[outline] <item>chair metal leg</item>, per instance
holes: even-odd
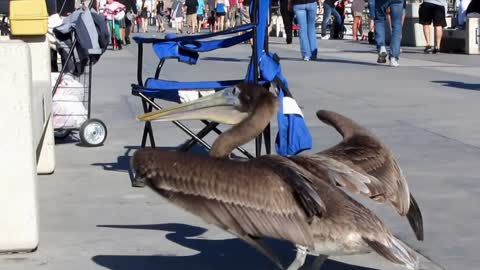
[[[262,138],[262,134],[260,134],[260,135],[256,137],[255,142],[255,147],[256,157],[260,157],[261,155]]]
[[[201,131],[196,134],[200,139],[202,139],[211,131],[216,128],[219,124],[220,123],[212,122],[206,122],[207,124],[208,125],[201,130]],[[197,143],[195,139],[192,138],[182,145],[179,149],[179,151],[184,151],[184,152],[188,151]]]
[[[266,154],[269,155],[271,154],[271,129],[270,122],[265,129],[263,133],[265,142],[265,146]]]
[[[146,146],[147,137],[149,137],[151,147],[155,148],[155,143],[153,135],[153,130],[150,122],[145,122],[144,129],[142,137],[141,148],[145,148]],[[151,107],[152,106],[148,107],[146,102],[142,98],[142,105],[145,113],[149,112],[151,111]]]

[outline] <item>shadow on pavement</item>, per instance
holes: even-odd
[[[157,255],[148,256],[132,255],[98,255],[91,258],[97,264],[111,270],[128,270],[135,269],[152,270],[171,269],[180,270],[203,269],[227,269],[231,270],[258,269],[277,269],[269,260],[254,249],[239,239],[211,240],[191,237],[197,237],[206,232],[207,230],[203,228],[184,224],[174,224],[130,225],[98,225],[97,227],[117,229],[133,229],[163,231],[171,232],[166,235],[167,239],[184,247],[198,251],[198,254],[187,256],[179,256]],[[284,265],[290,263],[294,257],[293,246],[285,242],[274,240],[268,240],[267,243],[281,259]],[[325,269],[348,270],[372,270],[374,269],[355,266],[334,261],[329,260],[321,267]],[[306,267],[313,262],[314,256],[309,256],[305,264]]]
[[[470,84],[471,83],[466,83],[455,81],[433,81],[431,82],[442,84],[442,86],[450,87],[468,90],[480,91],[480,84],[476,83]]]
[[[343,59],[332,59],[320,58],[316,60],[312,60],[311,62],[333,63],[348,64],[364,65],[369,66],[382,66],[373,62],[377,60],[376,59],[375,56],[371,56],[374,58],[372,58],[372,63],[368,62],[355,61],[351,60]],[[299,57],[300,58],[282,57],[281,58],[282,61],[299,61],[304,62],[304,60]]]

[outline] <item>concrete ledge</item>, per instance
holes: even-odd
[[[441,49],[442,52],[459,52],[467,54],[480,54],[480,18],[467,18],[466,26],[465,29],[444,29],[443,34]]]
[[[38,205],[36,183],[36,145],[34,141],[34,126],[32,121],[34,112],[32,108],[32,63],[29,45],[21,41],[0,41],[0,66],[5,67],[0,74],[1,89],[0,100],[2,111],[0,115],[0,121],[4,127],[3,131],[0,136],[1,141],[0,148],[0,170],[2,174],[0,181],[0,227],[0,252],[13,251],[25,251],[34,250],[38,244]]]

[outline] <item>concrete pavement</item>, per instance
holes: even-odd
[[[349,116],[369,128],[390,146],[398,158],[423,213],[425,225],[425,243],[416,242],[405,219],[396,216],[392,209],[366,202],[391,228],[393,232],[430,260],[422,259],[424,269],[476,269],[480,263],[478,256],[480,213],[476,208],[480,203],[480,186],[478,182],[480,154],[480,82],[479,56],[451,55],[424,55],[420,49],[405,48],[398,68],[376,65],[376,56],[371,46],[345,41],[319,40],[319,61],[301,62],[298,43],[286,46],[281,39],[272,39],[270,49],[281,56],[283,70],[295,97],[302,108],[314,139],[314,152],[333,145],[341,139],[338,133],[315,118],[315,110],[330,109]],[[121,51],[108,51],[94,68],[93,117],[101,119],[107,124],[109,134],[104,147],[88,148],[77,145],[79,138],[73,137],[56,146],[57,168],[53,175],[39,177],[40,227],[40,247],[33,253],[0,256],[0,269],[112,269],[274,269],[268,260],[228,234],[171,205],[149,190],[131,188],[128,172],[128,159],[140,143],[142,126],[134,117],[142,111],[139,99],[130,95],[130,84],[136,80],[136,47],[132,45]],[[243,77],[248,63],[250,48],[246,45],[205,54],[195,67],[171,61],[164,68],[166,78],[187,80]],[[329,261],[322,269],[397,269],[373,255],[333,258],[342,262]],[[158,146],[171,147],[181,144],[186,136],[170,123],[155,125]],[[292,246],[274,241],[275,248],[287,263],[293,256]],[[144,69],[153,72],[156,63],[154,54],[148,48]],[[201,127],[190,122],[195,129]],[[254,149],[250,143],[246,148]]]

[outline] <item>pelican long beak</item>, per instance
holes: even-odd
[[[193,101],[180,104],[149,113],[141,115],[137,117],[140,121],[163,121],[186,120],[207,120],[225,124],[235,125],[247,117],[248,113],[240,111],[241,105],[238,97],[239,89],[225,89],[224,91],[216,92],[215,94],[209,95]]]

